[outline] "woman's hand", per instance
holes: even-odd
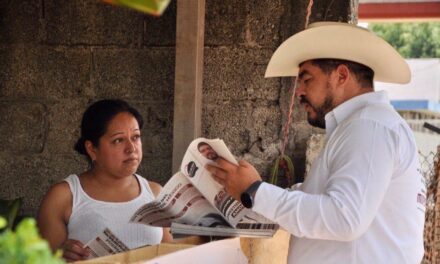
[[[86,259],[89,255],[89,253],[87,249],[83,248],[84,246],[81,242],[76,240],[71,239],[67,239],[63,244],[61,248],[62,248],[63,252],[63,257],[66,261],[70,262],[82,260]]]

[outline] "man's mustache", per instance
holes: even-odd
[[[310,105],[310,103],[308,99],[303,95],[301,96],[300,97],[300,104],[305,104],[306,103]]]

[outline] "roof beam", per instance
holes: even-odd
[[[440,2],[408,2],[404,3],[400,2],[395,2],[393,3],[360,3],[358,13],[360,20],[385,20],[389,19],[394,20],[399,19],[432,19],[436,20],[440,19]]]

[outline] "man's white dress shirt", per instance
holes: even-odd
[[[288,262],[293,264],[336,263],[344,264],[351,263],[375,264],[380,263],[400,264],[409,263],[413,264],[420,263],[424,253],[423,242],[423,235],[426,189],[420,170],[416,144],[411,130],[406,123],[392,107],[385,92],[371,92],[353,98],[338,106],[325,116],[326,124],[326,145],[314,162],[308,176],[298,190],[290,191],[265,183],[260,186],[256,194],[253,210],[278,223],[292,235],[290,245]]]

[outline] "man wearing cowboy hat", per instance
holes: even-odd
[[[317,158],[304,182],[290,191],[262,182],[259,174],[249,163],[241,160],[238,167],[222,159],[217,160],[217,166],[206,167],[235,199],[242,201],[243,205],[276,222],[292,235],[288,263],[420,263],[424,253],[423,240],[425,186],[419,168],[417,149],[411,129],[392,107],[385,92],[374,92],[373,80],[406,84],[410,79],[410,70],[404,59],[386,42],[367,30],[350,24],[333,22],[323,22],[310,25],[307,29],[294,35],[281,44],[271,58],[266,73],[266,77],[286,76],[297,76],[297,86],[296,95],[305,109],[309,124],[326,129],[326,145]]]

